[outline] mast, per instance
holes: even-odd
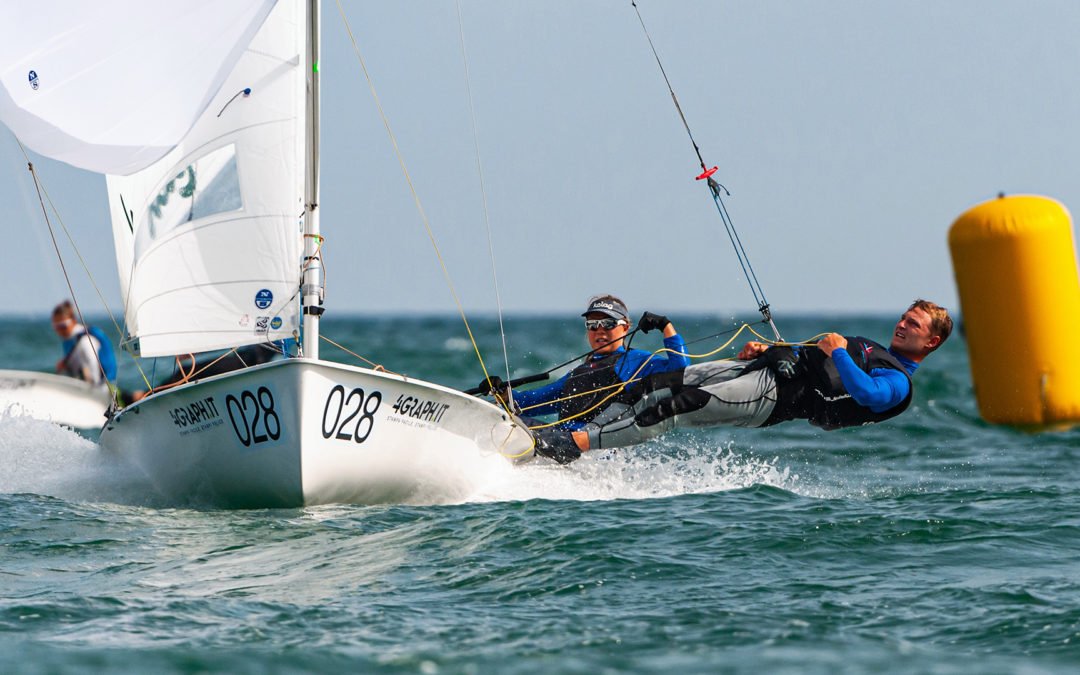
[[[318,251],[320,242],[318,210],[319,198],[319,117],[320,113],[319,62],[321,35],[320,0],[308,0],[306,14],[306,40],[305,57],[306,79],[306,114],[304,216],[304,243],[303,272],[301,282],[301,302],[303,309],[302,352],[305,357],[317,359],[319,351],[319,319],[324,310],[323,304],[323,270]]]

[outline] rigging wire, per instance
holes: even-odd
[[[340,0],[337,0],[337,6],[372,95],[411,192],[418,211],[443,272],[445,279],[463,322],[471,343],[478,358],[485,379],[491,379],[455,288],[450,277],[447,266],[435,239],[432,229],[424,211],[400,149],[392,132],[385,112],[375,90],[372,79],[366,67]],[[511,409],[502,401],[506,413],[512,414]]]
[[[27,162],[28,169],[33,180],[45,222],[50,234],[54,248],[72,298],[72,302],[78,312],[80,323],[85,326],[85,322],[62,257],[57,244],[53,228],[45,204],[46,200],[56,217],[60,226],[98,296],[122,342],[123,338],[123,331],[120,327],[103,294],[88,266],[81,254],[50,195],[45,187],[39,180],[36,170],[20,140],[15,136],[16,143]],[[149,389],[151,385],[136,356],[128,352],[140,374]],[[111,387],[114,406],[117,402],[117,392]],[[97,350],[93,349],[95,353],[104,378],[104,368],[97,356]]]
[[[475,110],[471,87],[471,81],[467,58],[461,6],[460,0],[456,1],[459,32],[464,69],[466,90],[472,127],[484,222],[486,230],[499,325],[507,381],[511,380],[505,331],[492,234],[482,166]],[[511,391],[509,404],[512,409],[513,396]]]
[[[630,0],[668,89],[676,109],[687,133],[698,159],[702,172],[695,180],[705,180],[730,240],[734,248],[741,267],[749,285],[760,313],[773,330],[777,341],[782,341],[781,336],[772,318],[769,304],[758,280],[721,196],[721,190],[730,197],[730,192],[712,177],[718,167],[707,168],[698,145],[694,139],[689,125],[684,114],[649,33],[644,22],[635,0]]]
[[[49,221],[41,191],[32,163],[28,161],[28,169],[34,177],[37,194],[56,254],[67,285],[72,298],[72,302],[78,315],[79,324],[86,326],[84,317],[75,295],[70,279],[58,247],[53,229]],[[90,345],[98,365],[103,381],[108,382],[107,376],[99,354],[98,348],[94,346],[94,342],[90,339]],[[109,387],[113,405],[117,405],[117,396],[115,391]]]

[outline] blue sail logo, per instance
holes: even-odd
[[[39,89],[39,80],[36,71],[30,70],[28,74],[28,79],[31,87],[35,91]]]
[[[272,304],[273,298],[272,292],[268,289],[261,289],[256,293],[254,301],[257,308],[262,309],[268,308]]]

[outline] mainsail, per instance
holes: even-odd
[[[8,64],[0,74],[0,118],[34,151],[107,175],[119,275],[123,294],[128,348],[145,356],[198,352],[290,337],[299,329],[305,134],[304,4],[298,0],[248,0],[244,2],[197,1],[184,4],[47,2],[26,31],[8,29],[13,41],[0,46],[0,63]]]

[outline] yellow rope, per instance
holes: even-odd
[[[345,14],[340,0],[338,0],[337,5],[357,57],[380,115],[407,181],[419,213],[442,269],[447,283],[458,309],[475,352],[478,358],[485,379],[491,379],[449,274],[448,269],[436,242],[430,225],[422,206],[399,147],[389,125],[387,117],[375,90],[372,80],[361,55],[354,35]],[[504,402],[503,406],[508,414],[512,414]]]

